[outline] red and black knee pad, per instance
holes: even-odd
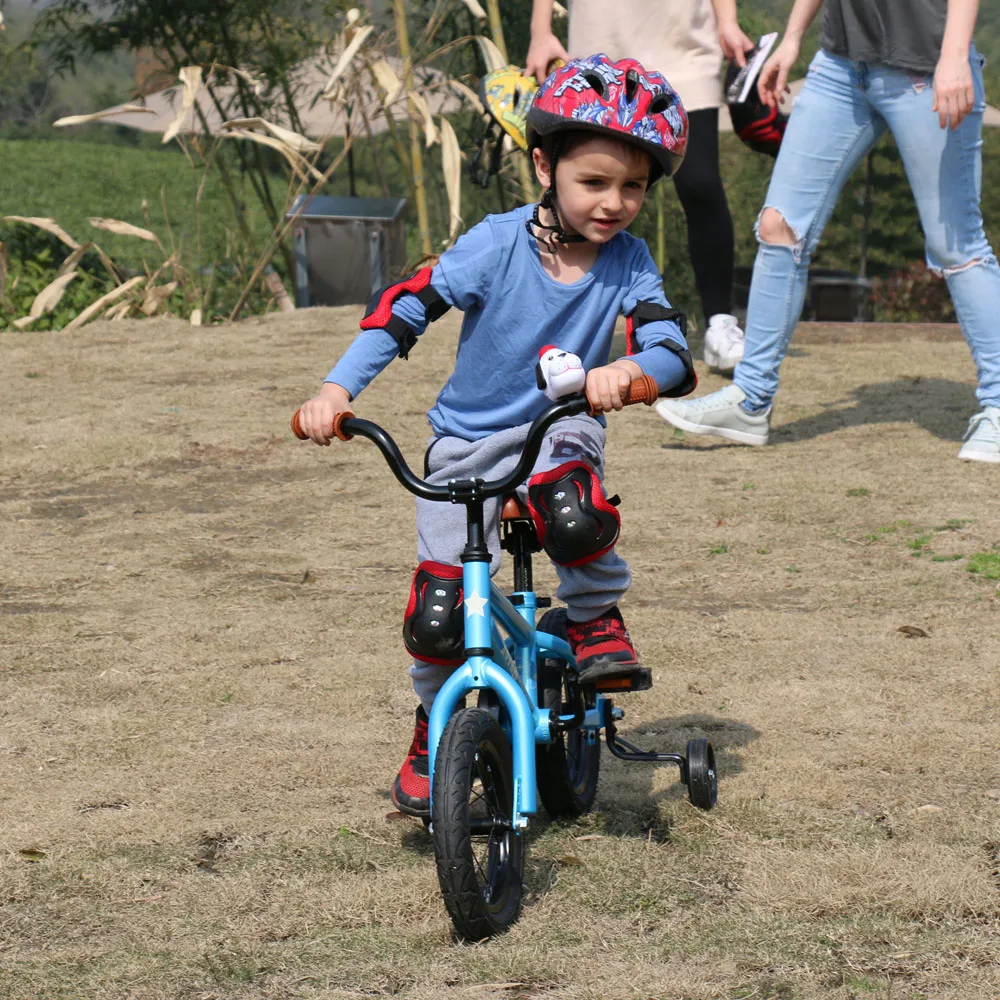
[[[620,517],[616,508],[618,497],[608,499],[597,475],[591,466],[582,461],[572,461],[531,477],[528,482],[528,505],[540,543],[553,561],[561,565],[576,566],[591,562],[612,548],[620,533]]]
[[[464,661],[464,622],[462,568],[434,561],[425,561],[420,563],[415,572],[403,625],[404,646],[409,654],[419,661],[456,667]]]

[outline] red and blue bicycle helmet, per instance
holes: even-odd
[[[660,73],[648,71],[636,60],[626,58],[614,63],[604,53],[573,60],[551,73],[539,88],[527,116],[528,148],[540,145],[542,138],[562,132],[592,131],[633,143],[648,152],[653,160],[650,184],[662,174],[670,176],[679,168],[685,154],[688,135],[687,115],[678,95]]]
[[[648,71],[636,60],[628,59],[612,62],[604,53],[570,61],[550,74],[539,88],[527,116],[528,150],[541,146],[545,138],[552,137],[557,141],[547,147],[552,184],[544,193],[527,228],[534,236],[534,229],[551,231],[549,250],[556,252],[555,244],[583,241],[584,237],[565,233],[556,206],[555,183],[556,166],[562,151],[560,137],[581,132],[592,132],[634,144],[648,153],[651,159],[648,188],[662,175],[671,176],[679,167],[687,150],[688,118],[679,97],[661,73]],[[554,216],[555,226],[542,224],[539,212],[543,206]]]

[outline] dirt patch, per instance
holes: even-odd
[[[674,748],[707,733],[719,748],[720,808],[705,816],[688,807],[672,770],[605,761],[596,812],[573,825],[532,822],[528,908],[511,935],[480,948],[455,947],[438,894],[426,835],[419,825],[390,821],[387,791],[411,736],[413,703],[398,639],[416,549],[411,501],[365,442],[322,450],[293,441],[287,420],[355,333],[357,310],[317,310],[205,330],[171,320],[95,324],[76,334],[0,334],[5,445],[0,453],[0,692],[4,862],[0,868],[0,994],[12,997],[120,998],[453,997],[642,998],[929,996],[976,999],[1000,993],[996,746],[1000,743],[1000,611],[995,582],[967,571],[970,556],[1000,547],[997,470],[954,458],[975,400],[973,364],[951,329],[809,326],[793,343],[776,409],[774,445],[755,450],[678,436],[645,407],[615,416],[609,429],[609,486],[623,497],[623,550],[635,574],[625,613],[656,687],[627,701],[622,733],[652,747]],[[449,315],[358,400],[359,413],[386,426],[418,469],[428,432],[424,416],[454,352],[459,322]],[[537,566],[538,590],[552,592],[552,570]],[[702,370],[701,393],[725,383]]]
[[[802,322],[795,333],[795,344],[839,344],[937,342],[960,342],[965,339],[957,323],[838,323]]]

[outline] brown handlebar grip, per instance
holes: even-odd
[[[652,406],[658,397],[659,392],[657,383],[650,375],[645,374],[632,381],[627,391],[623,402],[627,405],[642,403]]]
[[[340,440],[345,442],[351,440],[354,436],[341,429],[342,420],[355,417],[353,411],[343,411],[335,415],[333,427],[333,433]],[[300,409],[295,411],[291,419],[291,428],[296,437],[301,440],[308,440],[309,436],[302,431],[300,420]]]
[[[345,442],[351,440],[354,435],[348,433],[342,429],[342,422],[346,419],[352,418],[356,415],[350,410],[337,413],[334,419],[333,430],[334,435],[340,440]]]
[[[644,374],[631,381],[623,396],[623,404],[627,406],[639,403],[645,403],[650,406],[657,401],[659,389],[656,381],[650,375]],[[594,416],[597,411],[591,406],[588,410],[589,416]]]

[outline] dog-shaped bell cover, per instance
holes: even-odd
[[[586,373],[578,356],[560,349],[552,345],[547,345],[540,350],[538,363],[536,365],[536,378],[538,386],[550,400],[555,401],[572,394],[583,391],[586,383]]]

